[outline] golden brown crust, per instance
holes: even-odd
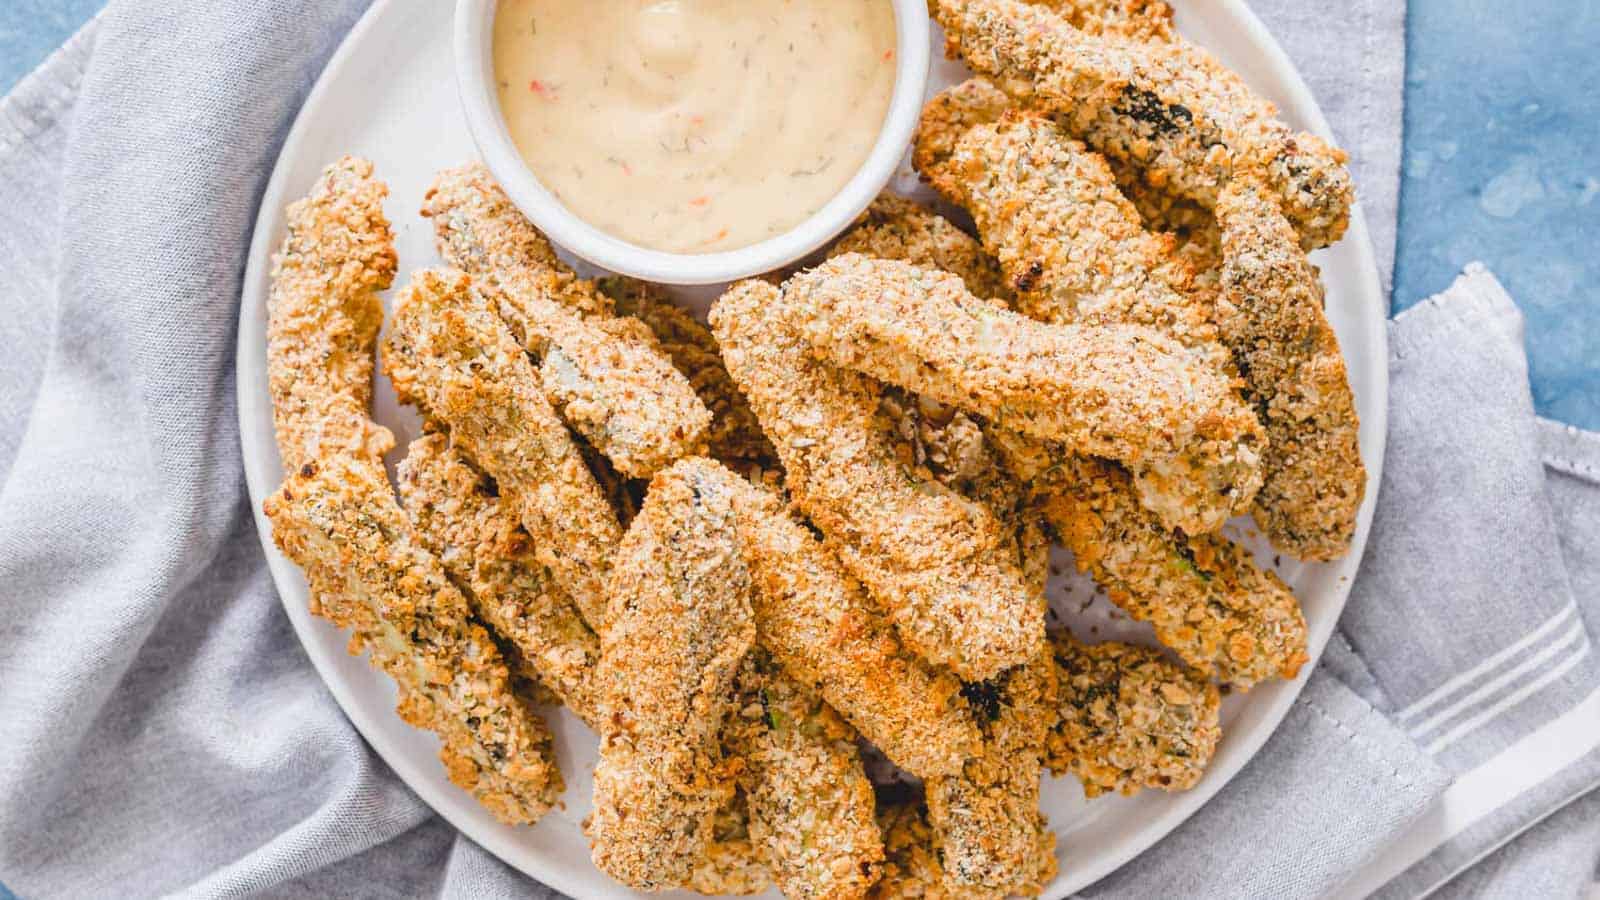
[[[1248,552],[1218,535],[1175,535],[1139,503],[1126,471],[1105,461],[1056,453],[1029,440],[992,431],[1008,467],[1031,482],[1060,543],[1073,552],[1076,564],[1106,590],[1111,600],[1137,620],[1150,622],[1158,640],[1199,671],[1244,689],[1272,677],[1293,678],[1308,658],[1306,625],[1297,600],[1275,573],[1257,567]]]
[[[980,125],[997,121],[1014,105],[1012,99],[986,78],[974,77],[937,93],[924,107],[913,142],[913,164],[919,175],[949,201],[961,205],[967,189],[958,181],[950,163],[959,142],[970,130]],[[886,258],[904,258],[916,261],[916,257],[887,256]]]
[[[1155,182],[1211,207],[1235,170],[1260,169],[1308,249],[1337,241],[1347,226],[1353,191],[1344,153],[1311,134],[1293,132],[1276,117],[1276,110],[1206,52],[1180,39],[1147,44],[1079,30],[1051,10],[1016,0],[936,0],[931,5],[947,36],[948,48],[1020,103],[1049,115],[1100,152],[1136,164]]]
[[[961,773],[925,779],[925,791],[935,846],[943,863],[945,885],[955,897],[1001,897],[1015,894],[1036,895],[1056,873],[1055,839],[1039,809],[1040,774],[1046,734],[1055,718],[1055,672],[1046,653],[989,681],[966,685],[963,692],[985,739],[978,753],[964,763]],[[889,389],[879,403],[886,425],[899,439],[910,464],[926,467],[941,483],[988,507],[1003,524],[1030,588],[1042,599],[1048,574],[1049,541],[1023,486],[1003,470],[976,423],[959,411]]]
[[[934,842],[934,832],[928,821],[926,807],[919,802],[899,802],[880,806],[878,814],[879,826],[883,834],[886,856],[883,875],[868,895],[871,900],[955,900],[963,895],[947,889],[944,874]]]
[[[1171,525],[1193,533],[1213,532],[1232,513],[1246,509],[1260,482],[1259,457],[1264,434],[1250,410],[1233,394],[1232,383],[1169,338],[1147,329],[1125,326],[1088,327],[1043,324],[972,297],[958,277],[898,261],[876,260],[847,253],[789,279],[779,307],[785,319],[833,364],[865,373],[1076,451],[1125,461],[1135,473],[1142,500]]]
[[[829,257],[853,253],[876,258],[911,260],[960,275],[971,293],[979,297],[1005,300],[1010,296],[1004,277],[995,261],[964,232],[948,220],[914,201],[885,192],[858,218],[851,228],[829,251]]]
[[[440,251],[448,263],[473,274],[519,342],[539,359],[540,383],[563,418],[629,477],[646,478],[673,460],[702,451],[711,416],[684,377],[661,350],[648,330],[633,319],[611,316],[611,303],[592,282],[579,279],[556,258],[547,241],[511,202],[480,164],[441,172],[427,194],[422,214],[433,217]]]
[[[1042,518],[1033,501],[1028,487],[1005,470],[979,423],[965,413],[927,399],[910,395],[896,388],[884,388],[878,402],[884,429],[895,442],[894,453],[901,464],[936,481],[989,509],[1013,544],[1017,565],[1031,591],[1042,596],[1048,575],[1049,538],[1042,527]]]
[[[1130,478],[1113,464],[1071,454],[998,430],[988,439],[963,415],[926,400],[889,391],[880,405],[906,450],[908,463],[927,467],[945,483],[992,506],[1002,518],[1016,523],[1020,560],[1037,585],[1047,576],[1049,538],[1037,526],[1038,509],[1013,493],[1017,480],[996,474],[994,452],[1003,451],[1005,466],[1025,481],[1053,522],[1060,542],[1073,551],[1081,567],[1107,588],[1112,599],[1138,618],[1156,624],[1158,637],[1176,650],[1190,665],[1246,688],[1260,679],[1278,676],[1293,677],[1306,657],[1306,630],[1296,601],[1279,578],[1258,568],[1249,554],[1221,538],[1173,533],[1141,505]],[[928,264],[933,260],[908,254],[909,262]]]
[[[1174,288],[1188,277],[1188,269],[1172,257],[1173,241],[1145,231],[1136,210],[1118,189],[1115,177],[1102,157],[1063,137],[1053,124],[1040,117],[1012,111],[996,123],[976,126],[959,139],[940,179],[961,192],[958,201],[972,213],[985,247],[997,258],[1017,296],[1017,309],[1030,317],[1049,322],[1094,325],[1142,324],[1169,335],[1221,368],[1230,360],[1212,321],[1213,310]]]
[[[797,504],[831,541],[842,559],[890,614],[905,644],[935,664],[950,666],[960,677],[982,679],[1032,656],[1042,643],[1044,605],[1029,591],[1009,554],[1005,536],[989,511],[899,465],[876,420],[877,393],[865,378],[812,359],[806,343],[777,316],[777,288],[754,280],[734,286],[717,302],[712,319],[730,372],[747,396],[783,461],[787,487]]]
[[[402,402],[414,403],[450,430],[451,441],[496,481],[532,537],[539,558],[583,613],[585,621],[603,631],[606,604],[604,586],[612,551],[622,536],[613,509],[541,390],[527,356],[492,310],[489,300],[475,290],[469,275],[449,270],[423,270],[415,273],[396,305],[391,330],[383,346],[383,363]]]
[[[612,316],[614,309],[610,299],[560,261],[548,240],[521,214],[482,164],[475,163],[439,172],[424,198],[421,214],[434,220],[435,234],[442,255],[454,265],[472,273],[492,272],[508,292],[523,296],[542,296],[581,316]]]
[[[1174,791],[1189,790],[1199,781],[1220,740],[1220,695],[1216,686],[1168,661],[1155,649],[1113,642],[1085,645],[1063,630],[1052,630],[1051,641],[1060,687],[1059,718],[1048,737],[1046,762],[1054,773],[1077,775],[1090,798],[1114,791],[1128,796],[1145,788]]]
[[[692,458],[678,463],[653,478],[645,503],[618,549],[608,588],[611,599],[598,671],[603,707],[600,760],[594,772],[594,811],[589,824],[594,864],[616,880],[636,888],[651,890],[686,884],[714,838],[714,816],[732,797],[735,767],[727,764],[719,740],[736,676],[755,639],[752,578],[739,556],[733,499],[716,478],[701,474],[715,463]]]
[[[689,382],[714,417],[707,435],[710,455],[745,475],[778,467],[777,455],[748,404],[722,363],[721,351],[711,330],[649,283],[619,276],[598,281],[599,288],[614,301],[617,313],[639,319],[650,328],[665,353]]]
[[[1247,378],[1248,394],[1262,414],[1270,443],[1264,458],[1265,482],[1256,499],[1255,515],[1275,547],[1298,558],[1323,561],[1340,558],[1348,552],[1367,479],[1359,448],[1359,420],[1338,340],[1324,313],[1324,292],[1320,279],[1276,205],[1244,179],[1237,179],[1224,190],[1217,206],[1224,259],[1221,294],[1217,308],[1219,326]]]
[[[600,656],[600,641],[584,622],[575,605],[553,581],[536,553],[534,542],[488,476],[482,473],[442,434],[428,434],[412,442],[398,470],[401,500],[422,541],[441,561],[452,580],[462,589],[477,616],[515,651],[514,663],[521,662],[528,672],[592,728],[599,729],[599,698],[593,675]]]
[[[334,455],[306,464],[265,502],[277,546],[306,571],[314,599],[313,611],[352,631],[351,652],[368,651],[373,663],[392,677],[400,689],[399,715],[412,726],[433,731],[442,741],[440,755],[451,781],[470,792],[503,823],[534,823],[556,802],[563,787],[548,728],[513,695],[509,670],[488,633],[473,620],[466,600],[448,580],[438,559],[423,548],[396,502],[382,464],[375,459]]]
[[[938,671],[903,646],[884,615],[826,547],[805,526],[791,518],[774,493],[746,481],[724,468],[719,477],[736,499],[742,555],[756,581],[755,614],[760,643],[795,681],[813,690],[898,766],[921,777],[955,772],[978,745],[978,732],[959,696],[960,684],[950,673]]]
[[[390,226],[381,209],[388,188],[374,177],[371,162],[348,155],[324,169],[309,195],[286,209],[287,233],[274,262],[273,281],[268,303],[268,377],[277,441],[284,470],[291,473],[326,454],[349,452],[379,458],[393,446],[392,434],[368,418],[372,390],[373,352],[383,315],[378,293],[391,285],[397,263]]]
[[[883,857],[882,841],[874,817],[874,794],[856,746],[857,731],[813,693],[785,675],[766,653],[756,651],[747,659],[739,680],[739,698],[724,730],[724,742],[742,761],[740,784],[748,801],[750,838],[784,896],[793,900],[839,900],[862,897],[877,878]]]
[[[1031,3],[1051,10],[1064,18],[1074,27],[1087,34],[1102,35],[1136,41],[1152,42],[1173,40],[1176,33],[1173,23],[1173,8],[1163,0],[1026,0]]]
[[[1000,898],[1012,895],[1037,895],[1056,874],[1055,837],[1039,810],[1040,779],[1046,735],[1056,717],[1056,677],[1047,653],[986,683],[967,685],[965,694],[984,733],[982,752],[966,761],[960,775],[926,779],[925,786],[928,812],[947,887],[955,896]]]
[[[742,794],[736,793],[731,802],[713,816],[712,838],[702,857],[694,862],[694,870],[684,887],[708,896],[760,894],[771,886],[771,878],[750,838],[747,805]]]

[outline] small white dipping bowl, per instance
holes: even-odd
[[[507,130],[495,88],[492,39],[497,0],[458,0],[455,17],[454,51],[459,92],[469,130],[485,162],[514,203],[554,242],[602,269],[654,282],[685,285],[717,284],[771,271],[800,259],[841,233],[873,200],[896,171],[917,126],[929,71],[930,37],[926,0],[890,0],[895,12],[898,68],[890,105],[877,140],[869,156],[842,190],[818,211],[786,233],[743,248],[708,254],[683,254],[643,248],[603,232],[574,215],[541,184],[520,155]]]

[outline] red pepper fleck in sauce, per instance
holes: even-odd
[[[833,199],[870,155],[887,112],[895,81],[895,19],[889,0],[498,0],[492,46],[496,78],[511,86],[498,93],[509,134],[532,172],[577,216],[639,247],[700,254],[744,247],[792,229]]]

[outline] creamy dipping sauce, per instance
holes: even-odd
[[[895,22],[891,0],[500,0],[494,25],[493,58],[501,106],[511,137],[534,174],[572,213],[605,232],[641,247],[683,253],[707,253],[744,247],[786,232],[831,201],[868,157],[883,124],[895,83]]]

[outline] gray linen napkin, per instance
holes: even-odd
[[[0,880],[24,896],[553,896],[444,827],[365,747],[318,681],[280,611],[251,527],[240,469],[230,354],[245,250],[261,189],[287,124],[322,63],[364,5],[362,0],[119,4],[0,105],[0,268],[0,586]],[[1395,421],[1381,519],[1396,538],[1373,545],[1371,569],[1402,597],[1358,586],[1344,630],[1282,728],[1235,782],[1175,834],[1092,891],[1095,896],[1315,896],[1362,872],[1420,825],[1444,823],[1396,862],[1394,890],[1409,894],[1434,885],[1594,784],[1593,754],[1576,759],[1453,831],[1452,809],[1436,810],[1449,772],[1466,780],[1570,712],[1569,701],[1595,682],[1588,658],[1492,718],[1462,731],[1478,713],[1552,671],[1548,627],[1577,580],[1593,585],[1600,516],[1595,510],[1593,442],[1535,425],[1509,305],[1438,302],[1396,323],[1396,347],[1437,327],[1490,342],[1414,341],[1416,352],[1395,360]],[[1391,201],[1398,125],[1399,20],[1381,0],[1362,0],[1354,17],[1389,29],[1372,35],[1334,26],[1334,11],[1308,21],[1279,1],[1261,10],[1301,61],[1313,65],[1326,44],[1346,41],[1320,91],[1341,135],[1353,135],[1369,210]],[[1448,540],[1423,540],[1404,524],[1411,510],[1388,499],[1425,479],[1462,502]],[[1540,858],[1565,852],[1535,830],[1526,849],[1513,845],[1484,884],[1514,885]],[[1483,658],[1503,661],[1412,718],[1397,717]],[[1474,571],[1493,581],[1414,585],[1406,572],[1463,568],[1492,557]],[[1470,419],[1472,391],[1444,392],[1452,380],[1478,384],[1500,418]],[[1432,724],[1441,712],[1483,691],[1483,701]],[[1418,745],[1461,732],[1434,757]],[[1511,541],[1531,545],[1531,553],[1488,555]],[[1456,630],[1473,636],[1464,655],[1451,648]],[[1403,662],[1414,645],[1426,645],[1415,668]],[[1396,651],[1382,636],[1411,635]]]

